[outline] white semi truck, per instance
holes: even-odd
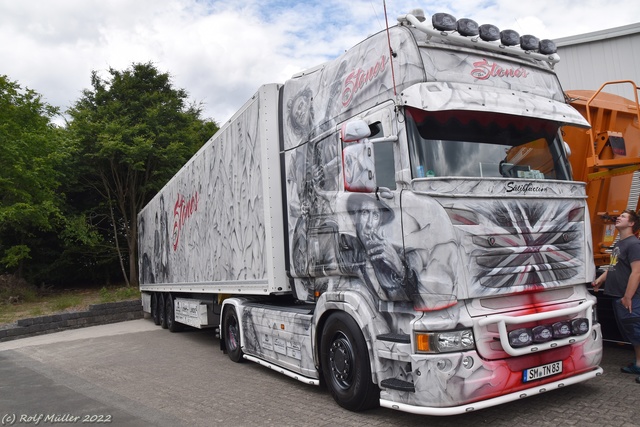
[[[567,104],[553,66],[559,59],[551,42],[440,13],[426,19],[420,10],[399,17],[398,24],[361,42],[335,60],[294,76],[283,84],[266,84],[230,119],[166,185],[139,215],[139,266],[144,309],[158,323],[174,332],[184,325],[217,328],[221,347],[235,363],[248,359],[310,384],[325,383],[338,404],[353,411],[379,406],[420,414],[447,415],[485,408],[594,378],[601,374],[602,339],[594,308],[595,300],[586,287],[595,274],[584,183],[573,181],[562,135],[562,126],[589,127],[583,116]]]

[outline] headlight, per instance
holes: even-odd
[[[468,329],[463,330],[442,332],[415,332],[416,351],[419,353],[439,353],[471,350],[475,348],[475,342],[472,330]]]

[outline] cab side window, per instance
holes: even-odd
[[[378,187],[386,187],[392,190],[396,189],[393,147],[394,143],[389,141],[379,142],[374,144],[375,171],[376,177],[376,183]],[[381,122],[377,122],[370,125],[372,133],[369,139],[373,140],[384,136]]]

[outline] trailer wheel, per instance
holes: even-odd
[[[169,293],[165,297],[165,315],[166,319],[165,322],[170,332],[178,332],[182,329],[182,325],[175,321],[174,299]]]
[[[160,314],[159,305],[158,303],[160,298],[158,293],[157,292],[153,292],[151,298],[151,310],[153,321],[155,325],[160,325],[162,321],[162,319]]]
[[[223,324],[225,345],[229,358],[234,362],[239,363],[244,361],[243,354],[241,347],[240,325],[236,311],[234,307],[229,307],[224,310]]]
[[[342,311],[329,316],[322,333],[321,342],[321,365],[325,382],[335,401],[343,408],[354,411],[359,411],[377,407],[379,403],[380,390],[371,380],[371,371],[367,345],[358,325],[352,317]]]
[[[167,329],[168,325],[167,326],[166,307],[165,303],[166,297],[167,296],[163,293],[158,293],[158,299],[157,303],[160,320],[160,324],[163,329]]]

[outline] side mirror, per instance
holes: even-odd
[[[374,156],[373,146],[370,142],[366,141],[350,144],[343,149],[343,165],[345,190],[353,192],[364,192],[371,193],[376,191],[375,161]]]
[[[568,160],[571,156],[571,149],[569,145],[566,141],[562,141],[564,142],[564,146],[567,158]]]
[[[371,131],[367,123],[363,120],[359,119],[355,119],[342,125],[341,132],[341,138],[343,142],[355,142],[368,137],[371,135]]]

